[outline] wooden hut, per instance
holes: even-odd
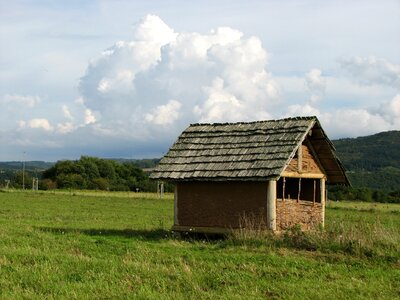
[[[163,158],[150,177],[155,179],[175,182],[174,231],[223,232],[230,229],[241,228],[252,222],[271,230],[283,230],[298,224],[305,230],[310,229],[319,224],[324,225],[326,191],[325,184],[349,184],[344,168],[335,153],[335,148],[326,135],[316,117],[299,117],[285,119],[253,122],[202,124],[192,124],[185,130]]]

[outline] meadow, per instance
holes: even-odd
[[[295,228],[277,237],[267,233],[248,230],[238,231],[225,238],[193,237],[178,237],[169,230],[173,219],[173,196],[167,193],[162,200],[153,194],[113,192],[58,191],[54,192],[0,191],[0,299],[7,299],[169,299],[397,299],[400,295],[400,205],[351,202],[329,202],[326,211],[326,229],[308,233],[304,233]]]

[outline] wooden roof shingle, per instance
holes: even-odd
[[[162,159],[151,175],[151,178],[156,179],[177,181],[186,180],[205,180],[209,181],[228,180],[260,180],[277,179],[295,154],[297,149],[311,130],[314,132],[310,139],[317,153],[322,150],[324,154],[320,161],[328,175],[328,183],[348,183],[343,167],[336,156],[334,147],[323,131],[316,117],[297,117],[277,120],[250,122],[202,124],[192,124],[184,131]]]

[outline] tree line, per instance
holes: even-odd
[[[150,179],[147,173],[143,171],[141,167],[154,166],[157,160],[138,161],[141,163],[140,168],[135,161],[125,160],[118,161],[109,159],[102,159],[95,157],[83,156],[78,160],[65,160],[59,161],[49,168],[45,170],[37,171],[27,170],[23,172],[20,170],[3,170],[0,175],[2,183],[1,186],[5,187],[9,178],[8,186],[12,188],[21,188],[32,189],[33,178],[39,177],[39,189],[43,190],[56,189],[90,189],[116,191],[132,191],[157,192],[157,182]],[[173,186],[167,183],[163,186],[165,191],[173,191]]]
[[[68,160],[58,161],[54,166],[44,171],[40,183],[41,189],[52,189],[56,188],[63,189],[91,189],[117,191],[138,191],[153,192],[157,190],[157,182],[150,180],[148,175],[141,169],[131,162],[126,162],[120,163],[113,160],[102,159],[94,157],[83,156],[77,161]]]
[[[393,203],[400,203],[400,189],[394,190],[373,189],[365,187],[354,187],[336,186],[328,187],[328,199],[338,201],[338,200],[363,201],[370,202]]]

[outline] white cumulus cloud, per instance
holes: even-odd
[[[57,132],[62,134],[66,134],[72,132],[76,129],[76,127],[73,123],[69,122],[65,122],[67,123],[61,123],[57,125]]]
[[[64,117],[70,120],[74,119],[73,118],[73,117],[68,106],[67,105],[63,105],[62,108],[63,113]]]
[[[92,124],[96,122],[96,118],[92,111],[89,109],[87,109],[85,110],[84,125],[87,125]]]
[[[391,124],[396,125],[399,129],[400,127],[400,94],[397,94],[392,100],[388,101],[382,103],[376,111],[376,113],[382,116],[385,120]]]
[[[80,82],[81,102],[90,111],[95,111],[98,116],[95,120],[98,128],[118,128],[118,134],[129,135],[145,131],[151,136],[151,132],[163,132],[159,125],[167,125],[179,128],[185,127],[189,123],[199,121],[220,122],[264,119],[270,116],[270,110],[279,103],[279,86],[266,68],[268,60],[268,54],[258,37],[245,37],[243,33],[229,27],[216,28],[205,34],[194,32],[177,32],[164,23],[158,16],[148,15],[136,26],[132,41],[119,41],[91,62]]]
[[[20,108],[32,108],[37,105],[41,101],[40,97],[36,96],[26,95],[10,94],[6,94],[0,100],[0,104],[11,105],[15,105],[19,107]]]
[[[318,108],[314,105],[308,103],[304,104],[295,104],[289,106],[285,117],[294,116],[307,116],[314,115],[318,117],[322,122],[323,127],[331,134],[335,137],[353,137],[367,135],[381,131],[394,130],[399,130],[400,126],[400,95],[396,95],[391,101],[383,102],[379,106],[370,108],[338,108],[333,110],[325,111]]]
[[[306,85],[311,94],[311,102],[316,102],[320,100],[323,96],[325,92],[326,86],[326,80],[322,75],[322,71],[318,69],[315,68],[306,73],[305,80]]]
[[[341,59],[340,62],[341,66],[351,74],[356,80],[362,84],[370,85],[373,84],[379,84],[391,86],[395,88],[400,89],[400,65],[392,63],[384,59],[371,56],[367,58],[357,57],[346,59]]]
[[[180,110],[181,106],[182,106],[180,102],[175,100],[170,100],[167,104],[156,107],[155,112],[146,114],[145,118],[147,122],[159,125],[167,125],[173,123],[179,118]]]
[[[32,119],[27,122],[22,124],[33,129],[41,129],[50,132],[51,130],[52,132],[54,128],[50,124],[48,120],[44,118],[38,118],[36,119]]]

